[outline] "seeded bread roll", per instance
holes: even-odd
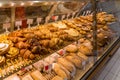
[[[56,76],[51,79],[53,80],[65,80],[59,76]]]
[[[77,71],[76,70],[76,69],[74,65],[75,64],[73,64],[67,60],[63,58],[58,58],[58,63],[65,67],[69,72]]]

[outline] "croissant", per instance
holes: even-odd
[[[30,47],[30,45],[26,43],[22,42],[18,42],[15,46],[20,49],[26,48]]]

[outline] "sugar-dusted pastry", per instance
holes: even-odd
[[[10,45],[9,47],[9,44],[4,43],[0,43],[0,55],[6,54],[9,49]]]

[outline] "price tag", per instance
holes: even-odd
[[[45,20],[45,24],[46,22],[47,24],[50,19],[50,16],[47,16]]]
[[[39,17],[38,19],[37,17],[37,24],[39,25],[42,20],[43,19]]]
[[[57,52],[62,56],[66,53],[66,50],[62,49]]]
[[[65,16],[66,15],[62,15],[62,20],[64,20]]]
[[[31,26],[32,23],[33,25],[33,19],[28,19],[27,22],[29,29]]]
[[[12,26],[11,25],[10,23],[4,23],[3,25],[3,29],[5,29],[5,32],[8,33],[9,33],[8,29]]]
[[[9,29],[11,25],[10,23],[4,23],[3,25],[3,29],[7,29],[5,28]]]
[[[52,16],[52,20],[57,21],[58,20],[58,16]]]
[[[28,19],[27,22],[27,24],[33,24],[33,19]]]
[[[69,16],[72,14],[67,14],[67,19],[69,19]]]
[[[33,64],[34,67],[40,71],[42,70],[44,66],[43,61],[44,60],[41,60]]]
[[[72,18],[74,18],[75,14],[75,13],[76,12],[72,13]]]
[[[16,21],[15,24],[16,27],[17,25],[17,29],[20,30],[20,26],[22,26],[22,21]]]
[[[22,25],[22,21],[16,21],[15,24],[15,26],[21,26]]]
[[[51,72],[52,68],[52,64],[49,64],[45,62],[44,66],[44,70],[43,68],[44,72],[48,73]]]

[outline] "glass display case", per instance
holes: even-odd
[[[9,3],[6,1],[0,1],[0,34],[1,32],[0,39],[0,80],[14,80],[12,79],[19,80],[91,80],[94,76],[105,63],[108,60],[109,56],[113,55],[119,46],[120,40],[119,36],[120,31],[119,18],[119,14],[113,9],[116,5],[112,7],[113,8],[108,7],[112,1],[98,0],[99,1],[94,0],[88,1],[90,0],[68,1],[30,1],[14,1],[14,0]]]

